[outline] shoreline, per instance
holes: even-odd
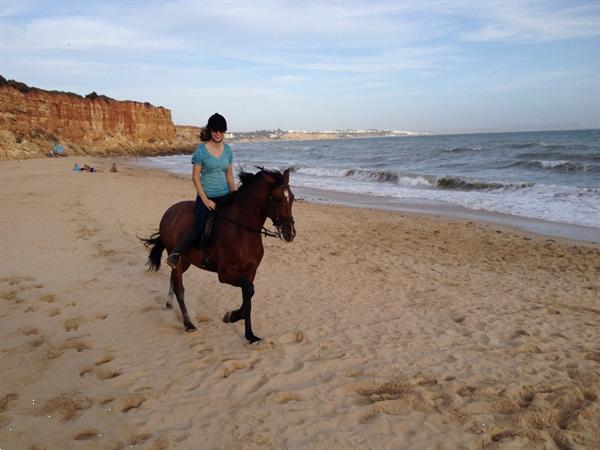
[[[554,222],[538,219],[483,210],[474,210],[455,205],[439,202],[432,202],[428,204],[425,200],[400,199],[389,197],[331,191],[307,187],[293,186],[296,196],[304,196],[307,201],[319,203],[342,205],[352,207],[394,211],[462,220],[468,220],[513,228],[518,230],[543,236],[555,237],[595,244],[600,243],[600,229],[573,224]]]
[[[428,202],[422,199],[401,199],[390,197],[351,193],[299,186],[293,186],[293,173],[291,185],[297,198],[302,198],[307,202],[347,206],[353,208],[367,208],[388,211],[394,211],[445,218],[479,222],[512,228],[520,231],[548,237],[553,237],[576,241],[587,242],[594,244],[600,243],[600,229],[583,225],[555,222],[533,218],[483,210],[475,210],[452,204],[440,202]],[[155,167],[150,167],[138,161],[134,164],[146,170],[154,170],[165,172],[180,178],[189,178],[189,176],[163,168]]]

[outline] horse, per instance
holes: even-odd
[[[255,292],[253,282],[264,253],[264,249],[261,235],[270,233],[286,242],[292,242],[296,234],[292,212],[294,197],[289,185],[289,169],[282,172],[260,168],[256,174],[240,171],[238,176],[241,184],[238,190],[233,192],[231,201],[226,205],[219,208],[214,232],[216,235],[213,241],[201,248],[193,246],[183,255],[180,263],[171,271],[169,297],[166,308],[172,309],[172,298],[174,293],[182,313],[185,330],[191,332],[197,330],[189,317],[184,300],[183,273],[192,265],[201,269],[217,273],[220,282],[241,288],[242,296],[241,308],[226,313],[223,318],[224,323],[234,323],[243,319],[245,326],[245,337],[250,344],[262,340],[253,333],[251,322],[251,301]],[[194,221],[194,201],[182,201],[171,206],[164,214],[160,222],[159,231],[146,239],[140,238],[150,250],[147,265],[149,271],[158,271],[161,264],[161,256],[164,249],[170,252],[192,226]],[[276,229],[275,233],[264,230],[264,224],[268,217]]]

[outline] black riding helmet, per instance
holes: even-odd
[[[219,131],[223,132],[227,131],[227,124],[226,119],[221,115],[215,112],[209,119],[206,128],[210,131]]]

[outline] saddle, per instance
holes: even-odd
[[[216,231],[219,217],[219,207],[215,211],[210,211],[207,217],[205,225],[203,230],[200,235],[197,239],[193,244],[195,248],[200,249],[208,247],[213,244],[216,239],[217,235]]]

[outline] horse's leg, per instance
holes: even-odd
[[[196,328],[190,320],[184,300],[184,294],[185,290],[183,286],[182,276],[184,271],[189,267],[189,263],[185,264],[185,266],[183,263],[178,265],[175,269],[172,269],[172,275],[171,277],[173,285],[173,289],[182,313],[184,326],[187,332],[191,332],[196,330]]]
[[[239,284],[242,290],[242,297],[243,301],[240,309],[226,313],[223,319],[224,322],[229,323],[233,323],[243,319],[245,323],[245,337],[251,344],[262,339],[254,335],[251,324],[251,300],[255,292],[253,283],[248,280],[244,279]]]
[[[167,300],[166,307],[167,309],[171,309],[173,308],[172,303],[173,305],[174,289],[173,290],[174,282],[174,275],[172,270],[171,274],[169,286],[168,298]]]

